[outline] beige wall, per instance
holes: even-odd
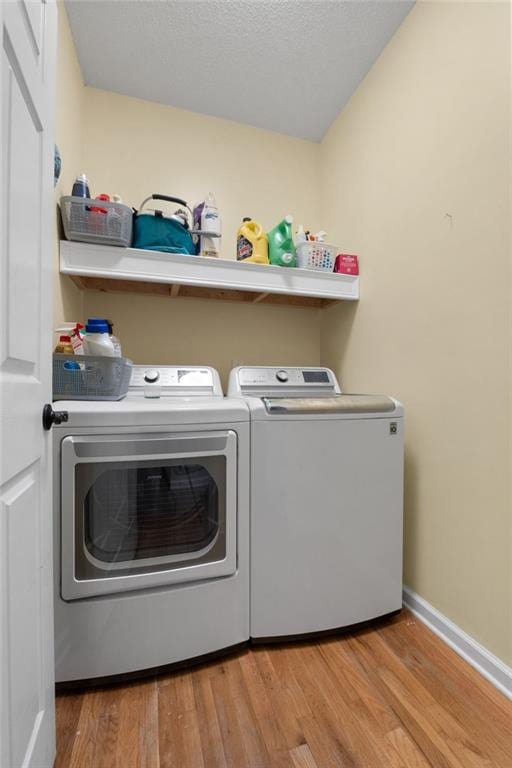
[[[293,213],[297,222],[318,222],[320,208],[319,169],[319,148],[317,144],[241,124],[87,87],[84,93],[85,132],[84,161],[91,183],[91,193],[118,192],[128,204],[137,207],[145,197],[156,191],[184,198],[191,206],[211,191],[215,194],[222,218],[223,233],[222,254],[223,258],[235,258],[236,232],[243,216],[252,216],[268,230],[288,213]]]
[[[59,1],[58,6],[57,98],[56,123],[56,142],[59,148],[62,160],[62,169],[60,178],[56,188],[56,202],[63,195],[70,195],[74,177],[82,172],[82,149],[83,135],[82,128],[83,106],[83,80],[63,3]],[[60,216],[56,210],[57,221],[55,251],[54,312],[54,322],[55,328],[64,321],[79,320],[83,314],[83,295],[74,285],[69,278],[59,274],[58,267],[59,262],[58,241],[61,235]]]
[[[323,225],[347,251],[360,254],[362,262],[362,298],[358,306],[337,306],[322,313],[322,362],[335,368],[348,390],[391,392],[405,403],[407,419],[405,583],[504,660],[512,662],[511,604],[512,600],[509,469],[510,465],[510,251],[509,228],[510,31],[508,3],[418,3],[329,132],[322,146],[324,180]]]
[[[230,368],[237,364],[301,365],[306,360],[312,365],[319,364],[320,353],[319,310],[300,309],[283,306],[240,305],[229,302],[182,299],[170,300],[164,297],[155,297],[87,292],[85,296],[85,314],[89,316],[105,316],[115,318],[116,324],[115,331],[123,341],[123,351],[130,357],[142,363],[170,363],[210,365],[218,369],[225,387]]]
[[[59,88],[60,105],[65,116],[71,110],[79,124],[76,136],[80,138],[81,154],[75,153],[75,147],[66,146],[67,154],[80,160],[78,171],[85,170],[90,180],[91,194],[119,192],[127,204],[136,206],[153,191],[183,196],[191,204],[213,190],[221,212],[223,229],[222,257],[235,258],[236,231],[243,215],[251,215],[269,228],[290,211],[300,221],[319,224],[319,189],[304,181],[318,175],[319,145],[234,123],[90,88],[81,88],[75,78],[67,77]],[[244,305],[212,301],[87,293],[78,296],[83,301],[81,316],[105,315],[113,318],[127,354],[137,362],[170,362],[209,364],[217,367],[225,379],[232,362],[317,365],[320,353],[320,316],[318,310]],[[55,310],[69,320],[76,317],[76,290],[64,277]],[[76,171],[75,166],[60,186],[69,189]],[[68,56],[69,29],[64,30],[63,54]],[[74,120],[67,121],[63,135],[69,140]]]
[[[269,228],[289,211],[300,221],[319,221],[319,197],[305,181],[318,172],[319,148],[316,144],[231,122],[86,87],[84,161],[94,192],[118,192],[128,204],[138,207],[144,198],[155,191],[185,198],[192,205],[212,190],[216,196],[222,218],[223,233],[222,254],[223,258],[235,258],[236,231],[243,216],[250,215]],[[136,362],[177,362],[185,364],[209,364],[218,368],[224,381],[233,362],[260,364],[318,364],[320,352],[320,316],[317,310],[244,305],[206,300],[176,299],[86,293],[84,315],[112,315],[126,351]]]
[[[199,363],[216,365],[224,375],[233,363],[318,363],[320,358],[338,371],[346,390],[391,392],[405,401],[407,418],[405,582],[505,661],[512,662],[509,469],[510,461],[510,281],[508,226],[509,24],[507,3],[423,3],[413,10],[322,143],[317,145],[232,123],[83,87],[65,18],[60,34],[58,139],[64,159],[63,189],[67,192],[76,173],[87,171],[93,192],[118,192],[132,205],[154,190],[175,193],[193,202],[211,189],[216,193],[223,216],[225,257],[234,257],[234,233],[243,214],[259,218],[266,227],[287,211],[311,226],[323,225],[344,249],[360,254],[362,263],[362,301],[319,311],[182,299],[77,292],[65,277],[57,293],[56,320],[75,319],[83,304],[83,315],[112,315],[127,353],[137,361]]]

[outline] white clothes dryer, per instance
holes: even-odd
[[[163,666],[208,654],[249,640],[249,430],[247,406],[243,400],[223,397],[219,377],[214,369],[182,366],[134,366],[128,396],[119,402],[59,401],[56,407],[69,413],[68,421],[54,428],[56,682],[109,677]]]
[[[333,372],[325,368],[237,367],[230,374],[228,395],[246,398],[251,418],[251,637],[258,639],[284,638],[350,626],[400,610],[402,602],[403,423],[403,407],[394,399],[382,396],[343,394]]]

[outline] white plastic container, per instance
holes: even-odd
[[[113,327],[114,323],[109,319],[105,319],[109,329],[109,336],[112,342],[114,349],[114,355],[118,357],[122,357],[122,348],[121,343],[118,337],[113,334]]]
[[[297,267],[303,269],[307,269],[331,272],[334,270],[335,259],[339,249],[335,246],[326,243],[315,241],[306,241],[298,244],[296,249],[297,257]]]
[[[116,354],[116,350],[113,342],[110,336],[108,323],[103,318],[89,318],[86,325],[85,334],[83,340],[84,347],[86,355],[101,356],[120,357],[119,353]]]
[[[305,243],[306,241],[306,236],[303,225],[299,224],[298,228],[297,228],[295,241],[296,247],[297,248],[299,244]]]
[[[219,213],[215,198],[212,193],[209,193],[204,203],[201,213],[201,230],[216,236],[211,237],[206,234],[200,236],[200,256],[216,257],[220,257],[221,223]]]
[[[114,346],[108,334],[99,333],[97,334],[87,333],[84,339],[85,350],[87,355],[94,356],[106,356],[115,357],[120,356],[115,354]]]

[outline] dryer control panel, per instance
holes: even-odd
[[[208,367],[134,365],[132,372],[129,390],[132,395],[139,392],[146,397],[175,396],[223,396],[220,380],[217,371]]]

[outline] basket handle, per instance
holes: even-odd
[[[181,198],[154,193],[143,201],[140,206],[139,211],[143,208],[145,204],[152,200],[159,200],[168,202],[172,203],[176,203],[185,207],[190,210],[188,205],[186,201]]]

